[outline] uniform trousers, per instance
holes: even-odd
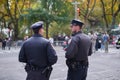
[[[84,65],[85,66],[82,65],[80,65],[74,68],[69,67],[68,70],[67,80],[86,80],[87,74],[88,66]]]

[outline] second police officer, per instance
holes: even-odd
[[[25,69],[27,73],[27,77],[26,80],[49,80],[50,74],[52,70],[52,65],[56,63],[57,61],[57,57],[56,52],[49,41],[42,36],[44,31],[43,26],[43,22],[39,21],[41,22],[37,22],[35,23],[30,27],[33,29],[34,35],[30,38],[25,41],[20,51],[19,56],[19,61],[25,63],[26,63]]]
[[[67,50],[66,48],[66,52],[65,57],[67,58],[66,63],[68,67],[68,71],[67,80],[86,80],[88,67],[88,55],[89,57],[92,53],[92,43],[90,39],[87,35],[82,32],[82,27],[84,23],[79,20],[74,20],[76,19],[72,20],[71,24],[72,38],[70,44],[69,43]]]

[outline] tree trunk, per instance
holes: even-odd
[[[111,29],[113,29],[116,22],[116,17],[120,11],[120,4],[118,5],[118,9],[114,14],[114,8],[113,10],[114,4],[112,7],[112,18]]]
[[[109,28],[108,23],[106,16],[105,5],[103,1],[104,0],[101,0],[102,8],[103,12],[103,16],[105,23],[106,26],[105,29],[107,28],[108,29]]]
[[[0,25],[1,27],[0,38],[2,38],[2,31],[3,25]]]
[[[109,28],[108,23],[106,16],[105,14],[104,17],[105,23],[107,30]]]
[[[18,38],[19,31],[18,28],[18,20],[16,20],[16,22],[14,24],[14,40],[17,40]]]
[[[113,29],[115,27],[116,17],[114,16],[112,16],[112,20],[111,29]]]
[[[84,19],[84,27],[88,27],[86,26],[87,24],[87,16],[85,16]]]

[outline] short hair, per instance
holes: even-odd
[[[38,34],[40,29],[42,28],[39,27],[34,29],[33,30],[34,34]]]

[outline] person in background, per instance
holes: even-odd
[[[101,37],[101,50],[104,50],[105,49],[104,44],[103,34],[104,35],[102,32]]]
[[[54,43],[54,39],[51,37],[50,36],[49,40],[52,45]]]
[[[2,50],[5,50],[6,44],[6,39],[3,39],[2,42]]]
[[[96,51],[98,51],[98,49],[101,49],[101,45],[102,41],[101,33],[100,32],[97,36],[96,43]]]
[[[109,36],[106,31],[103,36],[103,39],[105,47],[105,53],[108,53],[108,49],[109,41]]]
[[[12,39],[11,38],[7,38],[7,44],[8,50],[10,50],[12,45]]]
[[[29,37],[30,36],[25,36],[24,39],[24,41],[28,39]]]
[[[92,47],[94,54],[96,50],[96,45],[97,35],[95,33],[91,32],[91,35]]]

